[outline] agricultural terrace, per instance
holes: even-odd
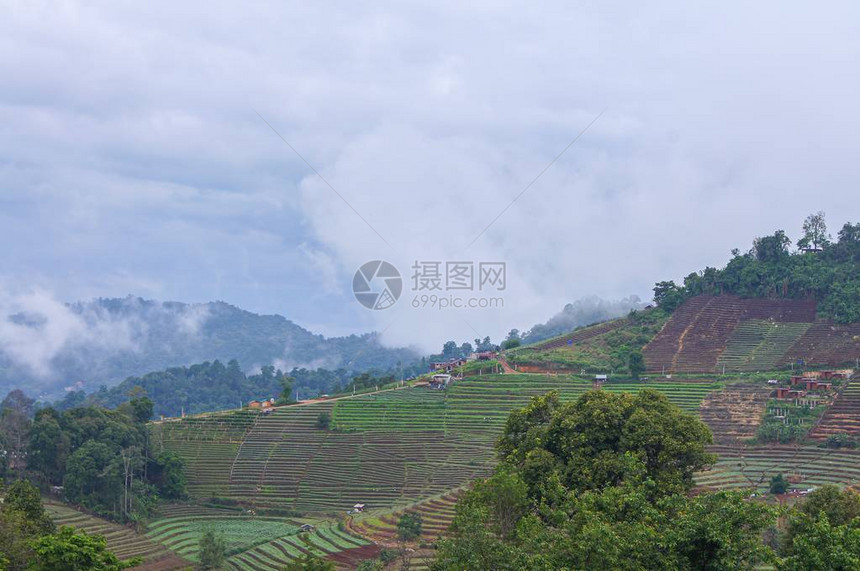
[[[142,557],[145,563],[136,569],[141,569],[165,571],[176,569],[186,569],[189,565],[188,561],[177,556],[174,552],[142,535],[136,533],[130,528],[76,510],[64,504],[46,502],[45,508],[57,526],[72,526],[89,534],[97,534],[105,537],[109,548],[121,559],[128,559],[134,557]]]
[[[795,445],[769,445],[760,447],[729,446],[716,446],[711,450],[720,456],[717,462],[710,470],[697,474],[696,483],[703,488],[720,489],[752,488],[761,493],[768,491],[772,475],[783,474],[789,481],[793,488],[806,489],[829,483],[852,486],[860,486],[860,450],[833,449]]]
[[[190,494],[197,499],[216,498],[248,506],[274,507],[299,513],[342,514],[355,503],[366,503],[370,509],[386,511],[439,495],[489,473],[494,463],[494,444],[511,409],[524,406],[531,397],[558,389],[563,400],[573,400],[591,387],[591,381],[569,376],[508,374],[476,377],[457,382],[446,391],[410,388],[280,408],[270,415],[229,414],[154,424],[154,444],[178,452],[186,462]],[[657,389],[687,411],[697,411],[704,396],[722,385],[711,381],[660,381],[644,383],[608,382],[604,390],[636,392],[644,387]],[[317,419],[323,413],[331,415],[331,427],[327,430],[318,428]]]
[[[656,335],[668,318],[666,313],[658,309],[649,309],[639,312],[631,313],[629,317],[606,322],[578,329],[570,333],[537,344],[506,351],[506,356],[513,367],[524,372],[563,371],[576,373],[603,372],[613,369],[617,371],[626,369],[631,351],[643,347]]]
[[[332,556],[367,546],[370,542],[339,529],[336,523],[313,520],[298,520],[280,517],[262,516],[242,510],[219,509],[187,504],[176,504],[163,508],[163,517],[149,525],[148,537],[163,544],[190,561],[197,561],[199,540],[208,529],[225,538],[229,567],[233,569],[278,569],[308,553],[324,557]],[[302,523],[312,523],[315,527],[312,532],[300,532]]]
[[[674,311],[664,326],[642,350],[648,370],[671,372],[722,372],[774,370],[787,367],[792,363],[802,359],[808,366],[836,366],[854,362],[860,355],[860,324],[837,325],[816,320],[816,304],[813,300],[773,299],[748,299],[735,296],[714,296],[702,295],[690,299]]]

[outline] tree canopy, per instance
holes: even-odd
[[[808,217],[803,224],[803,235],[798,241],[798,251],[790,251],[791,240],[782,229],[772,235],[756,238],[751,249],[745,253],[735,250],[728,264],[722,269],[708,267],[701,271],[689,274],[680,286],[669,280],[657,283],[654,288],[654,301],[664,309],[671,312],[689,297],[705,294],[731,294],[747,297],[760,297],[802,299],[811,298],[817,300],[820,315],[840,323],[860,322],[860,224],[846,223],[838,233],[836,242],[831,243],[823,213],[819,212]]]
[[[440,542],[434,569],[728,569],[750,569],[773,559],[773,552],[761,542],[761,533],[773,523],[775,515],[771,508],[748,500],[742,492],[705,493],[689,498],[692,473],[715,460],[703,447],[710,442],[710,432],[697,418],[685,413],[651,390],[635,396],[592,391],[572,403],[562,404],[555,392],[533,399],[528,406],[511,414],[498,444],[500,463],[492,477],[479,482],[459,499],[450,538]]]

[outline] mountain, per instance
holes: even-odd
[[[0,391],[4,393],[14,388],[21,388],[40,398],[58,398],[71,389],[93,391],[102,385],[112,386],[127,378],[173,367],[218,360],[227,363],[235,358],[249,373],[269,364],[286,371],[296,367],[361,370],[375,369],[384,370],[413,362],[420,357],[412,348],[383,348],[376,333],[329,338],[314,334],[280,315],[259,315],[222,302],[194,304],[148,300],[132,296],[66,304],[40,298],[0,323]]]
[[[641,358],[645,370],[663,373],[724,373],[786,370],[798,365],[818,367],[855,366],[860,355],[860,224],[845,223],[832,242],[823,225],[823,215],[813,215],[804,223],[805,235],[797,242],[798,248],[792,252],[791,241],[782,230],[754,240],[750,251],[735,250],[724,268],[707,268],[687,275],[680,285],[668,280],[654,285],[656,307],[632,312],[625,318],[573,331],[536,342],[526,337],[526,345],[509,353],[508,360],[523,372],[564,371],[629,373],[631,359]],[[808,231],[818,221],[818,234]]]

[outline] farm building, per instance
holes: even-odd
[[[802,398],[806,395],[806,391],[782,387],[777,389],[777,399],[791,399]]]
[[[257,400],[251,400],[248,404],[249,408],[256,409],[262,408],[261,407],[261,402]]]
[[[477,360],[482,361],[487,361],[495,359],[498,355],[492,351],[482,351],[484,352],[479,352],[475,354]]]
[[[809,390],[831,390],[833,383],[814,380],[809,379],[805,381],[806,389]]]
[[[463,358],[458,358],[454,359],[450,359],[446,361],[435,362],[431,363],[430,370],[433,371],[443,371],[449,372],[456,368],[464,365],[467,363],[467,359]]]

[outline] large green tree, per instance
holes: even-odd
[[[35,555],[30,568],[35,571],[119,571],[140,563],[140,558],[124,562],[120,561],[107,547],[107,543],[104,537],[76,531],[73,527],[65,526],[54,534],[44,536],[36,540],[33,545]]]
[[[596,489],[621,483],[637,464],[642,467],[656,494],[684,493],[693,486],[692,474],[715,461],[715,456],[707,452],[706,446],[712,442],[710,430],[697,418],[684,412],[657,391],[646,389],[636,395],[589,391],[573,403],[561,404],[557,391],[536,398],[525,408],[510,415],[499,443],[500,460],[518,468],[533,493],[551,475],[555,475],[566,488],[579,490]]]
[[[763,504],[749,501],[741,491],[689,496],[693,472],[715,460],[705,449],[711,435],[698,419],[670,404],[661,394],[646,390],[635,396],[592,391],[572,403],[562,404],[555,392],[533,399],[527,407],[511,413],[498,444],[500,463],[492,477],[479,482],[459,499],[449,538],[439,543],[434,569],[539,569],[676,569],[750,569],[773,560],[773,553],[762,543],[761,536],[774,522],[775,513]]]

